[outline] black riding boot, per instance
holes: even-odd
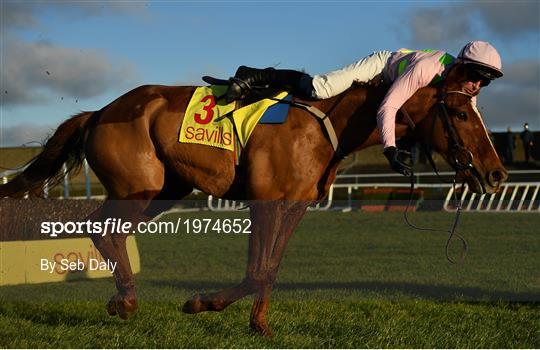
[[[261,87],[268,86],[274,88],[280,88],[291,91],[294,94],[304,97],[311,97],[312,91],[311,76],[305,73],[293,70],[277,70],[273,68],[260,69],[252,68],[244,66],[240,66],[236,72],[235,76],[229,79],[230,84],[224,96],[228,103],[245,98],[253,87]]]

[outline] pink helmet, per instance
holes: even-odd
[[[503,77],[501,57],[495,48],[487,42],[483,41],[472,41],[465,45],[458,55],[458,59],[465,64],[473,64],[482,67],[483,74],[488,78],[493,79]]]

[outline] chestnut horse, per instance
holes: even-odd
[[[194,187],[214,197],[250,199],[250,216],[252,221],[246,277],[237,285],[215,293],[195,296],[184,305],[184,312],[219,311],[244,296],[256,294],[250,318],[251,328],[268,336],[270,332],[266,319],[271,291],[284,250],[290,237],[309,205],[325,198],[334,179],[341,157],[337,157],[318,119],[301,109],[291,108],[284,125],[257,125],[241,157],[241,166],[235,166],[232,152],[203,145],[179,143],[177,139],[186,108],[195,87],[149,86],[133,89],[97,112],[82,112],[64,122],[46,144],[42,153],[20,174],[7,184],[0,186],[0,198],[11,196],[39,187],[56,176],[64,163],[73,166],[79,165],[84,155],[108,193],[107,201],[88,218],[95,221],[114,216],[133,221],[148,220],[169,207],[163,200],[178,200],[191,193]],[[457,166],[456,140],[461,151],[466,151],[469,166],[456,169],[474,192],[491,193],[506,179],[507,174],[488,136],[480,114],[471,102],[471,96],[457,91],[465,74],[457,64],[443,83],[419,90],[404,106],[416,126],[412,135],[429,143],[432,148],[444,156],[451,165]],[[338,137],[340,150],[345,154],[380,143],[375,117],[377,109],[387,90],[383,87],[355,86],[337,97],[319,101],[306,101],[328,114]],[[125,318],[137,309],[134,282],[125,245],[126,235],[114,234],[103,237],[92,235],[92,239],[104,258],[118,263],[114,275],[117,291],[106,306],[109,314]],[[406,123],[397,123],[396,136],[403,136],[408,130]],[[445,107],[446,123],[439,114],[441,101]],[[112,203],[129,199],[120,209]]]

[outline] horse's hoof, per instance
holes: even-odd
[[[116,303],[114,299],[115,297],[113,296],[108,302],[106,307],[107,309],[108,314],[111,316],[116,316],[117,314],[116,307]]]
[[[118,315],[122,319],[126,320],[133,314],[135,313],[138,308],[136,297],[132,297],[122,296],[116,293],[109,301],[107,305],[107,311],[109,315],[113,316]]]
[[[199,294],[197,294],[189,300],[184,304],[182,310],[184,313],[193,314],[201,312],[206,310],[203,303]]]
[[[271,330],[266,321],[251,321],[250,326],[251,330],[256,333],[265,337],[272,337],[272,334]]]

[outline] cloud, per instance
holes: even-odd
[[[424,8],[417,11],[412,17],[409,23],[413,42],[420,45],[430,46],[435,47],[442,43],[448,44],[449,40],[453,42],[464,42],[470,35],[471,30],[469,20],[466,16],[454,16],[452,8]]]
[[[112,88],[127,82],[135,76],[135,66],[129,62],[113,62],[105,53],[96,50],[90,51],[61,47],[50,43],[43,42],[31,43],[12,40],[8,40],[4,48],[3,66],[0,73],[1,79],[2,104],[6,106],[42,102],[52,95],[77,98],[85,98],[97,96]]]
[[[534,87],[539,88],[540,68],[540,62],[536,59],[528,59],[514,62],[508,65],[503,67],[505,75],[502,81],[506,84],[511,84],[516,85],[513,87]]]
[[[55,128],[52,126],[47,125],[25,124],[19,124],[12,126],[4,127],[0,128],[0,147],[21,146],[27,143],[31,143],[30,146],[37,146],[42,143],[53,133]]]
[[[95,1],[91,2],[60,2],[56,3],[28,2],[10,2],[1,2],[3,26],[4,31],[1,46],[3,63],[0,75],[0,101],[2,106],[13,106],[36,103],[41,103],[62,97],[87,98],[98,96],[110,89],[117,88],[123,84],[130,85],[135,78],[136,70],[134,63],[124,60],[119,60],[108,56],[105,52],[97,50],[84,50],[59,46],[46,41],[34,42],[25,41],[17,34],[20,29],[33,29],[43,26],[39,21],[37,14],[41,11],[53,11],[55,15],[74,19],[109,14],[143,14],[147,11],[145,3]]]
[[[529,32],[538,31],[540,26],[540,2],[534,0],[522,1],[509,1],[487,2],[483,1],[473,2],[463,6],[479,13],[488,28],[493,32],[497,34],[501,34],[511,36]]]
[[[491,128],[502,129],[508,126],[520,126],[527,120],[533,129],[540,129],[540,82],[538,78],[540,74],[540,63],[536,60],[522,60],[508,65],[505,69],[505,76],[502,78],[493,82],[489,87],[483,89],[478,99],[479,106],[483,107],[482,111],[484,115],[486,122]]]
[[[528,88],[519,90],[509,91],[494,90],[490,91],[486,90],[479,98],[479,106],[483,107],[482,110],[486,123],[490,128],[499,129],[504,129],[508,126],[519,126],[528,121],[533,129],[540,129],[539,116],[540,110],[538,103],[540,97],[537,90]]]
[[[409,33],[412,44],[424,47],[445,48],[451,52],[457,53],[464,43],[473,39],[485,36],[496,41],[502,41],[502,47],[508,50],[512,43],[526,43],[527,47],[537,47],[540,30],[540,1],[516,0],[518,1],[471,1],[424,7],[416,10],[411,14],[409,22]],[[528,120],[532,128],[540,129],[540,65],[537,52],[531,50],[532,57],[511,62],[503,61],[504,77],[495,81],[481,92],[478,101],[488,126],[495,129],[504,129],[508,126],[518,127]]]
[[[417,45],[425,45],[437,47],[446,47],[467,41],[478,31],[478,19],[492,34],[512,37],[527,34],[533,34],[537,35],[540,29],[539,2],[535,0],[530,1],[480,1],[462,2],[445,6],[430,7],[418,9],[412,14],[409,23],[410,33],[412,42]]]
[[[41,25],[35,14],[46,10],[53,11],[57,15],[68,18],[78,19],[97,16],[105,14],[122,14],[138,16],[148,16],[147,3],[141,2],[103,1],[81,1],[57,2],[19,1],[2,1],[0,4],[2,12],[2,19],[4,22],[4,29],[8,30],[37,27]]]
[[[33,5],[28,2],[2,2],[1,6],[3,26],[5,29],[20,28],[34,27],[38,25],[38,21],[35,18],[33,12]]]

